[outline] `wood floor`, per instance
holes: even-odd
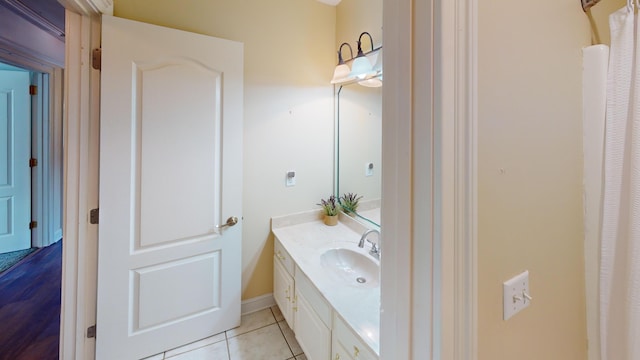
[[[61,291],[62,240],[50,246],[39,250],[27,258],[21,263],[10,270],[0,275],[0,360],[43,360],[58,359]]]

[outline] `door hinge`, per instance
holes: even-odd
[[[96,336],[96,325],[93,325],[87,328],[87,332],[86,337],[89,338],[95,338]]]
[[[29,161],[29,167],[34,167],[38,165],[38,160],[35,158],[30,158]]]
[[[36,228],[38,224],[37,221],[31,221],[29,224],[29,228],[30,230]]]
[[[37,95],[37,91],[38,89],[37,85],[30,85],[29,88],[29,95]]]
[[[92,67],[96,70],[101,70],[101,48],[97,48],[92,50]]]
[[[94,208],[96,209],[91,209],[90,212],[89,216],[90,224],[98,224],[99,222],[99,208]]]

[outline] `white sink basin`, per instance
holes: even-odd
[[[368,255],[352,250],[344,248],[332,248],[322,253],[321,258],[321,265],[331,273],[340,281],[348,285],[363,287],[379,287],[379,265]]]

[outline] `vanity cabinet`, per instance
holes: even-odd
[[[309,360],[379,360],[377,356],[352,329],[327,299],[322,294],[307,275],[300,268],[276,237],[274,248],[274,298],[287,322],[293,331],[300,346]]]
[[[330,358],[331,350],[331,330],[330,332],[332,310],[321,295],[313,286],[307,277],[301,272],[296,272],[295,281],[295,296],[296,304],[294,308],[294,333],[308,360],[325,360]]]
[[[295,267],[291,258],[282,247],[280,243],[276,242],[274,254],[274,298],[290,328],[294,329],[294,316],[295,298],[294,275]]]
[[[293,331],[308,360],[328,360],[331,353],[331,333],[330,328],[332,312],[331,308],[303,273],[297,270],[295,264],[280,243],[276,240],[274,250],[274,298],[290,327]]]
[[[334,313],[333,326],[332,348],[333,354],[332,360],[377,360],[378,358],[375,354],[371,352],[358,336],[346,325],[342,318]]]

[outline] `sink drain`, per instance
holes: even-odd
[[[366,279],[362,277],[358,277],[357,279],[356,277],[356,281],[359,283],[366,283],[367,280]]]

